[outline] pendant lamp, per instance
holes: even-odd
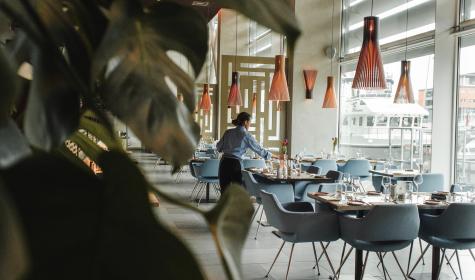
[[[242,106],[242,98],[240,93],[239,82],[238,84],[239,77],[239,73],[237,72],[232,72],[232,81],[227,103],[228,106]]]
[[[276,55],[275,60],[275,70],[270,89],[269,94],[269,101],[290,101],[290,97],[285,72],[285,55]]]
[[[411,80],[410,77],[410,61],[404,60],[402,61],[401,62],[401,74],[397,88],[396,94],[394,99],[394,103],[415,103],[414,98]]]
[[[334,77],[332,76],[328,76],[327,79],[327,87],[322,108],[335,108],[337,107],[336,98],[334,87]]]
[[[242,106],[242,99],[241,95],[238,80],[239,82],[239,74],[237,71],[237,53],[238,21],[238,17],[236,12],[235,25],[235,53],[234,70],[232,73],[232,81],[229,93],[228,98],[227,104],[228,108],[232,106],[238,106],[236,107]]]
[[[333,61],[335,52],[333,46],[334,42],[333,31],[333,21],[335,5],[334,2],[336,0],[332,0],[332,9],[331,34],[331,48],[328,53],[331,61],[330,66],[331,64],[331,71],[330,74],[332,75],[327,77],[327,88],[325,94],[323,103],[322,108],[327,109],[332,109],[337,107],[336,98],[334,87],[333,66]]]
[[[256,113],[257,105],[257,94],[258,93],[254,92],[252,102],[252,113],[254,114]]]
[[[354,79],[353,78],[352,89],[371,90],[382,90],[386,89],[386,84],[383,65],[382,62],[379,45],[378,38],[379,18],[374,16],[364,17],[364,31],[362,48],[361,49]]]
[[[303,70],[304,76],[305,85],[306,93],[306,99],[312,99],[313,91],[315,84],[315,82],[318,72],[317,70]]]
[[[405,59],[401,61],[401,73],[396,92],[394,100],[394,103],[415,103],[414,98],[411,80],[410,77],[410,67],[411,63],[407,59],[407,40],[408,18],[408,8],[406,11],[406,42]]]
[[[199,108],[202,110],[206,113],[208,113],[211,109],[211,99],[209,93],[209,86],[208,84],[204,84],[203,92]]]

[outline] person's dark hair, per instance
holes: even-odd
[[[246,121],[250,121],[251,119],[251,115],[249,113],[245,112],[240,112],[236,118],[232,120],[232,124],[236,126],[243,126]]]

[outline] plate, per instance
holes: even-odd
[[[346,204],[353,206],[360,206],[365,205],[365,203],[361,201],[350,201]]]
[[[367,195],[376,196],[382,195],[381,194],[381,193],[374,191],[369,191],[368,190]]]
[[[440,201],[434,200],[426,200],[425,199],[424,204],[432,205],[436,205],[440,204]]]
[[[311,194],[311,195],[318,196],[324,196],[329,194],[326,192],[314,192],[312,193]]]

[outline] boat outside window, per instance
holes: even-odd
[[[412,117],[404,117],[402,123],[402,127],[411,127],[412,125]]]

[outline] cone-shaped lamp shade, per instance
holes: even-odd
[[[257,105],[257,94],[255,93],[253,94],[252,105],[252,113],[256,113]]]
[[[315,84],[316,79],[318,72],[317,70],[303,70],[305,83],[306,93],[306,99],[312,99],[312,94]]]
[[[199,108],[205,112],[209,112],[211,109],[211,99],[209,93],[209,88],[208,84],[204,84],[204,87],[202,96]]]
[[[285,55],[277,55],[275,58],[275,70],[270,89],[269,94],[269,101],[290,101],[289,91],[288,88],[287,81],[285,73]]]
[[[362,48],[361,49],[355,75],[352,86],[353,89],[372,90],[381,90],[386,88],[386,84],[381,56],[378,39],[379,17],[370,16],[364,18],[364,32]]]
[[[232,82],[230,90],[228,97],[227,105],[230,106],[242,106],[242,98],[240,92],[238,81],[239,80],[239,76],[238,72],[232,72]]]
[[[322,108],[335,108],[337,107],[336,102],[336,97],[334,89],[334,77],[332,76],[328,76],[327,79],[327,87]]]
[[[411,80],[410,77],[410,61],[403,60],[402,62],[401,60],[401,74],[398,85],[396,93],[394,100],[394,103],[415,103],[414,98]]]

